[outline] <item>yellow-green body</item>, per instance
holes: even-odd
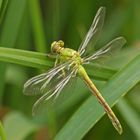
[[[66,62],[70,60],[72,60],[74,64],[78,66],[78,65],[82,65],[83,60],[82,59],[80,56],[80,54],[76,51],[72,49],[68,48],[62,48],[60,51],[60,57],[59,58],[61,62]]]
[[[93,94],[95,96],[96,96],[100,104],[103,105],[103,106],[109,117],[112,123],[115,128],[119,133],[120,134],[122,133],[122,129],[121,125],[119,121],[112,110],[111,109],[110,107],[102,96],[98,89],[96,87],[91,80],[86,72],[85,68],[81,65],[83,65],[83,60],[80,55],[79,52],[76,51],[72,49],[68,48],[64,48],[64,42],[60,41],[56,42],[55,41],[52,45],[52,51],[60,55],[59,56],[60,63],[64,62],[71,61],[72,67],[72,68],[76,68],[77,70],[77,72],[82,78]]]
[[[57,97],[61,91],[69,81],[72,77],[74,77],[78,74],[83,80],[88,87],[96,98],[98,99],[99,103],[103,106],[111,121],[116,130],[121,134],[122,133],[122,129],[121,125],[119,121],[111,109],[94,84],[91,80],[86,72],[85,68],[82,65],[87,64],[99,58],[120,48],[126,43],[126,41],[123,37],[119,37],[111,41],[102,48],[100,49],[96,52],[95,53],[85,56],[87,51],[88,52],[89,51],[87,47],[91,41],[96,42],[98,36],[102,28],[104,22],[105,12],[105,7],[101,7],[97,12],[91,26],[84,39],[79,47],[78,51],[68,48],[64,48],[64,44],[63,40],[55,41],[51,44],[51,51],[52,53],[47,55],[49,56],[56,59],[54,66],[54,68],[43,74],[41,74],[30,79],[24,84],[24,92],[28,94],[28,95],[33,94],[43,93],[42,97],[38,99],[34,105],[33,109],[39,107],[41,103],[49,99],[53,96]],[[85,57],[81,57],[84,55]],[[49,85],[48,87],[46,86]]]

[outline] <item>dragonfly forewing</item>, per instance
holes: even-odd
[[[87,34],[81,44],[78,50],[78,51],[81,55],[86,52],[85,51],[89,50],[87,49],[87,45],[88,47],[90,42],[95,43],[91,45],[94,46],[96,41],[97,41],[99,34],[102,28],[104,23],[105,13],[105,7],[101,7],[97,12],[90,28]]]

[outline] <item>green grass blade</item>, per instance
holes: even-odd
[[[60,1],[58,0],[52,0],[52,11],[53,9],[52,16],[52,26],[53,40],[59,39],[58,38],[60,35]]]
[[[0,9],[3,1],[3,0],[0,0]]]
[[[46,54],[37,52],[28,51],[17,49],[8,48],[0,47],[0,61],[8,62],[18,64],[25,66],[27,66],[42,69],[47,69],[49,67],[53,67],[53,63],[54,64],[51,59],[48,58]],[[96,65],[91,65],[93,66],[86,66],[87,70],[87,71],[91,77],[94,77],[94,79],[106,81],[109,78],[117,71],[115,70],[114,70],[101,66],[103,67],[100,67]]]
[[[0,1],[0,24],[2,21],[3,17],[6,10],[7,4],[8,4],[8,0],[3,0],[5,1],[1,0]]]
[[[93,65],[85,65],[85,67],[87,71],[89,76],[94,79],[102,81],[106,81],[111,77],[113,77],[111,76],[117,72],[117,70],[109,68],[110,67],[107,67],[95,64],[91,64]]]
[[[129,105],[125,99],[123,99],[119,101],[117,105],[118,108],[124,119],[127,123],[127,125],[129,125],[131,129],[135,134],[138,140],[140,139],[140,128],[139,123],[140,125],[140,120],[139,116],[135,110]]]
[[[6,140],[6,136],[2,125],[0,121],[0,140]]]
[[[0,0],[0,11],[1,9],[3,0]]]
[[[47,69],[47,67],[52,66],[52,65],[51,61],[48,61],[47,58],[46,54],[35,52],[20,50],[16,49],[6,48],[0,47],[0,59],[1,61],[13,63],[22,65],[27,66],[33,67],[41,69]]]
[[[32,122],[24,115],[22,113],[16,112],[12,112],[10,113],[9,113],[5,116],[4,121],[4,126],[6,135],[8,140],[24,140],[28,137],[27,136],[36,131],[37,131],[38,127],[37,125],[36,125]]]
[[[15,44],[17,37],[19,29],[21,23],[25,8],[26,4],[26,0],[13,0],[8,3],[8,6],[3,23],[1,27],[0,38],[0,46],[11,47],[13,47]],[[6,68],[4,64],[1,63],[0,68],[0,73],[2,73],[0,77],[1,80],[0,85],[0,105],[2,100],[3,94],[4,85],[5,77],[5,72]]]
[[[55,137],[55,140],[63,140],[61,139],[74,140],[72,139],[80,140],[96,123],[105,113],[102,107],[97,101],[94,97],[91,97],[87,99],[72,117],[68,121]],[[126,66],[114,75],[107,83],[102,89],[99,89],[109,104],[109,105],[113,106],[117,101],[118,100],[123,96],[133,87],[140,81],[140,70],[139,72],[140,66],[140,55],[139,54],[138,56]],[[123,85],[123,86],[120,85],[124,84]],[[114,89],[116,90],[111,90]]]
[[[44,31],[46,29],[43,29],[43,25],[41,11],[39,3],[39,0],[29,0],[28,3],[30,12],[31,22],[33,28],[35,44],[37,46],[35,46],[37,51],[42,52],[46,52],[47,49],[45,36]]]
[[[26,1],[24,0],[25,1],[16,0],[12,0],[9,4],[7,12],[5,16],[5,18],[3,26],[1,32],[0,44],[8,47],[11,46],[12,48],[16,40],[18,33],[19,28],[21,23],[24,12],[25,7],[26,3]],[[13,27],[15,28],[10,28]],[[15,6],[16,4],[16,8]]]

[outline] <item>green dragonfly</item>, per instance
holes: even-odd
[[[91,46],[87,47],[91,44],[92,41],[96,42],[99,34],[102,28],[104,22],[105,12],[105,7],[100,7],[96,14],[91,26],[88,32],[80,46],[78,50],[78,51],[68,48],[64,48],[64,42],[60,40],[61,41],[54,41],[51,46],[51,53],[53,55],[47,55],[51,57],[53,56],[56,58],[55,67],[51,69],[45,73],[41,74],[30,79],[24,84],[24,91],[23,89],[24,94],[29,95],[37,95],[42,94],[42,95],[36,102],[33,107],[33,113],[37,110],[40,105],[44,103],[52,97],[58,97],[58,96],[62,90],[68,83],[73,77],[80,76],[96,98],[97,98],[99,102],[103,107],[116,130],[121,134],[122,133],[122,129],[121,125],[119,121],[108,104],[107,103],[99,91],[89,77],[83,65],[88,64],[94,62],[115,51],[121,48],[126,42],[126,40],[122,37],[120,37],[116,38],[100,49],[98,50],[94,53],[90,54],[88,51]]]

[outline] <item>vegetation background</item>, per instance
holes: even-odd
[[[53,139],[60,140],[94,140],[106,140],[104,139],[113,140],[140,140],[140,56],[140,7],[139,9],[140,1],[138,0],[99,0],[83,0],[79,1],[71,0],[0,0],[0,118],[4,129],[4,133],[0,123],[0,135],[2,140],[5,140],[5,134],[8,140],[49,140]],[[116,55],[107,61],[100,68],[98,65],[87,67],[88,72],[103,95],[111,106],[115,105],[113,109],[122,124],[124,131],[121,136],[115,131],[103,109],[82,82],[82,81],[78,79],[75,87],[69,86],[61,95],[53,106],[49,102],[45,107],[45,113],[32,116],[32,107],[34,103],[39,97],[23,96],[23,85],[29,78],[47,70],[48,69],[53,66],[52,60],[46,58],[45,54],[50,52],[50,44],[55,40],[63,39],[67,47],[77,49],[84,36],[88,30],[91,24],[96,12],[100,6],[105,6],[107,11],[105,20],[105,24],[96,48],[97,49],[112,39],[121,35],[125,37],[127,41],[126,46]],[[28,51],[35,51],[41,53],[34,53]]]

